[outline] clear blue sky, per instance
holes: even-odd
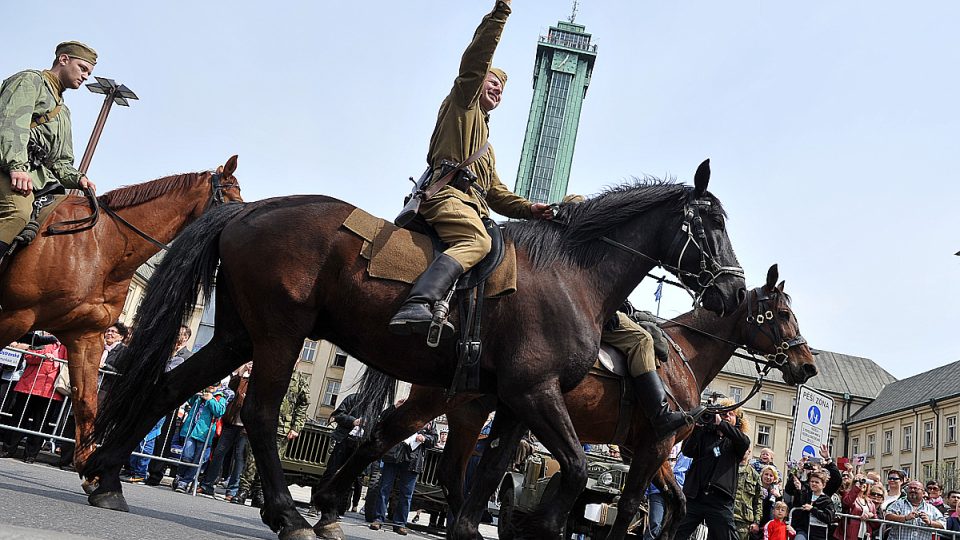
[[[639,174],[674,175],[688,182],[701,159],[712,158],[712,189],[731,213],[729,229],[750,285],[761,284],[770,263],[778,262],[806,338],[816,347],[871,358],[900,379],[960,359],[956,343],[960,238],[957,231],[958,82],[959,49],[955,35],[960,6],[957,2],[656,2],[584,0],[577,17],[599,44],[598,59],[584,107],[570,190],[588,195]],[[119,4],[94,0],[83,2],[16,2],[4,7],[4,49],[0,69],[4,77],[20,69],[48,67],[57,42],[76,38],[97,48],[101,59],[94,74],[118,79],[138,93],[142,100],[113,112],[89,174],[102,190],[174,173],[212,168],[236,153],[245,199],[316,192],[336,196],[389,219],[397,213],[410,176],[421,172],[438,105],[451,86],[462,50],[493,1],[259,2],[174,2]],[[531,93],[531,76],[538,35],[570,14],[570,1],[516,1],[495,61],[510,74],[502,106],[494,112],[491,125],[502,179],[513,187]],[[78,161],[102,100],[83,89],[66,96],[74,116]],[[689,309],[682,293],[668,288],[660,314],[670,316]],[[653,308],[652,285],[645,284],[632,295],[637,305]]]

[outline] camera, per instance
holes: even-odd
[[[875,481],[869,478],[865,480],[865,481],[867,485],[874,485],[875,483]]]
[[[803,469],[808,470],[812,470],[814,469],[814,465],[812,463],[808,462],[807,462],[803,464]]]

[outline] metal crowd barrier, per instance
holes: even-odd
[[[44,362],[56,362],[60,364],[59,369],[67,369],[67,361],[44,354],[39,351],[27,350],[5,347],[0,354],[0,368],[4,377],[2,381],[3,388],[0,392],[0,434],[4,431],[20,433],[29,437],[39,437],[43,439],[40,446],[49,441],[52,453],[56,454],[55,445],[62,442],[61,453],[65,446],[74,446],[76,442],[73,434],[68,433],[68,428],[72,430],[72,397],[57,393],[52,387],[50,397],[34,395]],[[176,454],[171,444],[175,430],[179,433],[182,427],[179,421],[182,405],[166,416],[169,425],[165,431],[166,437],[161,441],[156,439],[154,450],[158,455],[133,452],[134,456],[194,469],[191,494],[196,495],[198,480],[215,428],[211,428],[201,449],[199,463],[190,463],[182,461],[182,444],[180,458],[163,457],[167,452]],[[14,391],[21,377],[13,378],[17,373],[22,375],[26,367],[23,355],[29,355],[40,358],[40,364],[27,393]],[[44,401],[41,419],[32,418],[32,426],[23,427],[31,402]],[[99,392],[105,377],[122,376],[119,373],[101,368],[97,387]],[[19,444],[6,450],[16,451]],[[54,395],[62,396],[62,400],[54,400]],[[192,422],[187,434],[194,428]],[[16,404],[18,411],[12,410]]]
[[[803,532],[807,540],[812,540],[811,534],[813,531],[813,527],[822,528],[823,530],[822,537],[818,535],[818,539],[820,538],[827,540],[832,540],[829,533],[829,525],[813,525],[808,519],[808,525],[807,530]],[[794,520],[794,513],[797,511],[805,511],[799,507],[795,507],[790,510],[788,517],[788,523],[792,524]],[[797,531],[798,537],[801,531]]]
[[[877,518],[863,520],[860,516],[850,514],[838,513],[834,515],[840,520],[837,526],[841,530],[842,540],[861,540],[857,537],[846,537],[847,526],[850,520],[863,521],[876,525],[880,525],[879,529],[875,529],[870,538],[880,540],[936,540],[940,539],[947,540],[960,540],[960,531],[953,531],[920,525],[896,522]],[[790,510],[789,523],[793,522],[794,512],[802,509],[797,507]],[[916,532],[904,536],[900,534],[905,528]],[[806,538],[810,539],[810,527],[806,532]],[[828,531],[823,534],[832,539]],[[948,516],[944,516],[945,522]]]

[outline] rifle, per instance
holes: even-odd
[[[399,215],[394,220],[395,225],[402,228],[409,224],[419,212],[420,204],[434,196],[437,192],[451,182],[460,171],[469,172],[464,168],[471,164],[488,151],[490,145],[489,140],[465,160],[452,168],[437,181],[431,184],[429,183],[434,169],[429,165],[418,181],[409,178],[415,184],[412,190],[405,200],[405,204]]]

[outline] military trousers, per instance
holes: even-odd
[[[619,328],[612,330],[603,329],[600,342],[609,344],[621,352],[626,356],[630,375],[634,377],[654,371],[656,367],[656,363],[653,340],[650,334],[645,329],[621,312],[616,313],[619,323]]]
[[[253,493],[261,488],[261,483],[255,460],[252,451],[252,445],[248,443],[245,452],[245,462],[242,477],[241,475],[239,486],[241,490],[245,490],[249,493]],[[288,440],[285,435],[277,435],[277,444],[278,452],[281,457],[285,454],[288,442]]]
[[[17,235],[23,230],[30,218],[34,197],[32,192],[25,195],[14,192],[10,175],[0,170],[0,241],[10,244]]]
[[[475,208],[455,197],[426,200],[420,207],[420,213],[424,218],[436,231],[441,240],[448,246],[444,253],[458,261],[465,272],[481,261],[491,250],[491,240],[485,229],[481,217]]]

